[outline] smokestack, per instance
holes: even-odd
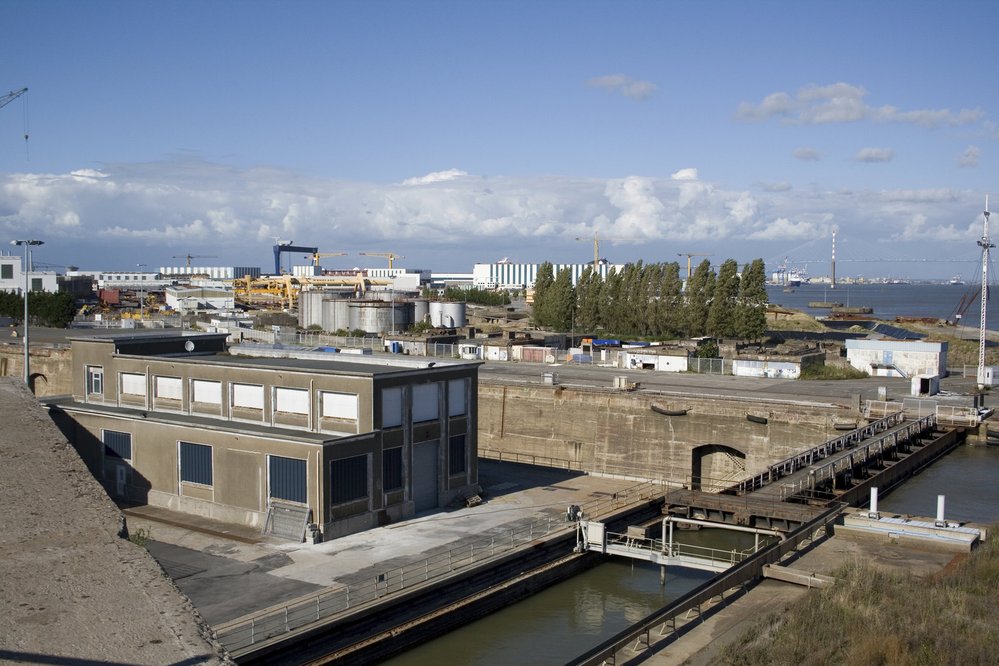
[[[870,505],[868,515],[869,518],[875,519],[879,519],[878,506],[878,488],[873,486],[870,490]]]
[[[935,526],[940,527],[946,527],[946,522],[944,517],[945,509],[945,495],[937,495],[937,513],[935,522]]]

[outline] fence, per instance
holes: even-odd
[[[528,524],[500,530],[496,533],[455,547],[436,555],[409,563],[360,580],[355,580],[238,619],[215,628],[214,637],[230,651],[236,654],[258,643],[323,620],[329,620],[380,600],[508,553],[541,538],[575,529],[575,523],[568,523],[561,508],[556,514],[540,516],[530,520]],[[588,502],[581,506],[587,516],[605,515],[615,509],[663,496],[662,486],[654,483],[641,483],[607,497]]]

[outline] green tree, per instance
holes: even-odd
[[[600,306],[603,295],[603,281],[600,275],[589,266],[583,272],[577,284],[576,293],[576,306],[575,327],[577,330],[593,332],[599,323]]]
[[[549,304],[547,312],[550,320],[548,325],[560,331],[569,331],[573,320],[575,308],[575,291],[573,287],[570,269],[566,268],[559,271],[557,276],[548,293],[547,300]]]
[[[751,340],[761,340],[766,330],[766,310],[768,303],[768,295],[765,287],[766,279],[765,262],[759,258],[752,261],[744,270],[739,287],[738,303],[736,309],[736,328],[738,336]]]
[[[710,307],[707,320],[707,333],[715,337],[731,337],[736,335],[735,312],[740,283],[737,262],[732,259],[728,259],[720,266]]]
[[[714,290],[715,277],[709,261],[705,259],[697,267],[688,281],[684,295],[686,332],[688,337],[702,336],[706,334],[710,300]]]
[[[548,301],[549,293],[554,282],[553,265],[549,262],[544,262],[539,266],[534,286],[532,314],[532,320],[536,326],[545,326],[549,325],[550,316],[549,314],[550,304]]]
[[[684,323],[683,284],[680,274],[680,266],[676,261],[663,265],[659,289],[659,299],[657,307],[657,317],[659,324],[660,336],[668,338],[676,338],[682,336],[685,328]]]

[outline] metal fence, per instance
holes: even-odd
[[[235,656],[255,644],[323,620],[330,620],[387,597],[496,558],[541,538],[575,529],[575,523],[567,522],[564,512],[560,510],[549,515],[541,515],[510,528],[501,528],[494,533],[456,546],[444,552],[375,574],[352,580],[271,608],[263,610],[215,627],[213,636]],[[587,516],[600,516],[637,502],[648,501],[663,495],[663,487],[655,483],[641,483],[607,497],[580,505]]]

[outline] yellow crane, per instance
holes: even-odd
[[[619,238],[609,237],[599,238],[595,231],[592,239],[594,249],[594,253],[593,268],[595,272],[598,268],[599,262],[599,244],[600,240],[611,242],[641,242],[648,239],[634,238]],[[588,242],[591,240],[589,237],[576,237],[574,240]]]
[[[358,254],[362,256],[374,256],[383,257],[388,259],[388,267],[389,269],[393,268],[393,263],[395,259],[404,259],[404,256],[389,252],[359,252]]]
[[[171,258],[178,259],[186,259],[186,266],[189,270],[191,267],[191,260],[195,258],[218,258],[214,255],[192,255],[188,254],[186,255],[175,255]]]
[[[349,253],[343,252],[321,253],[317,252],[311,255],[314,265],[314,266],[318,267],[322,258],[329,257],[341,256],[345,256]]]
[[[701,253],[678,253],[676,255],[681,257],[686,256],[687,258],[687,280],[689,281],[692,274],[691,257],[705,257],[714,256],[710,253],[705,254]]]

